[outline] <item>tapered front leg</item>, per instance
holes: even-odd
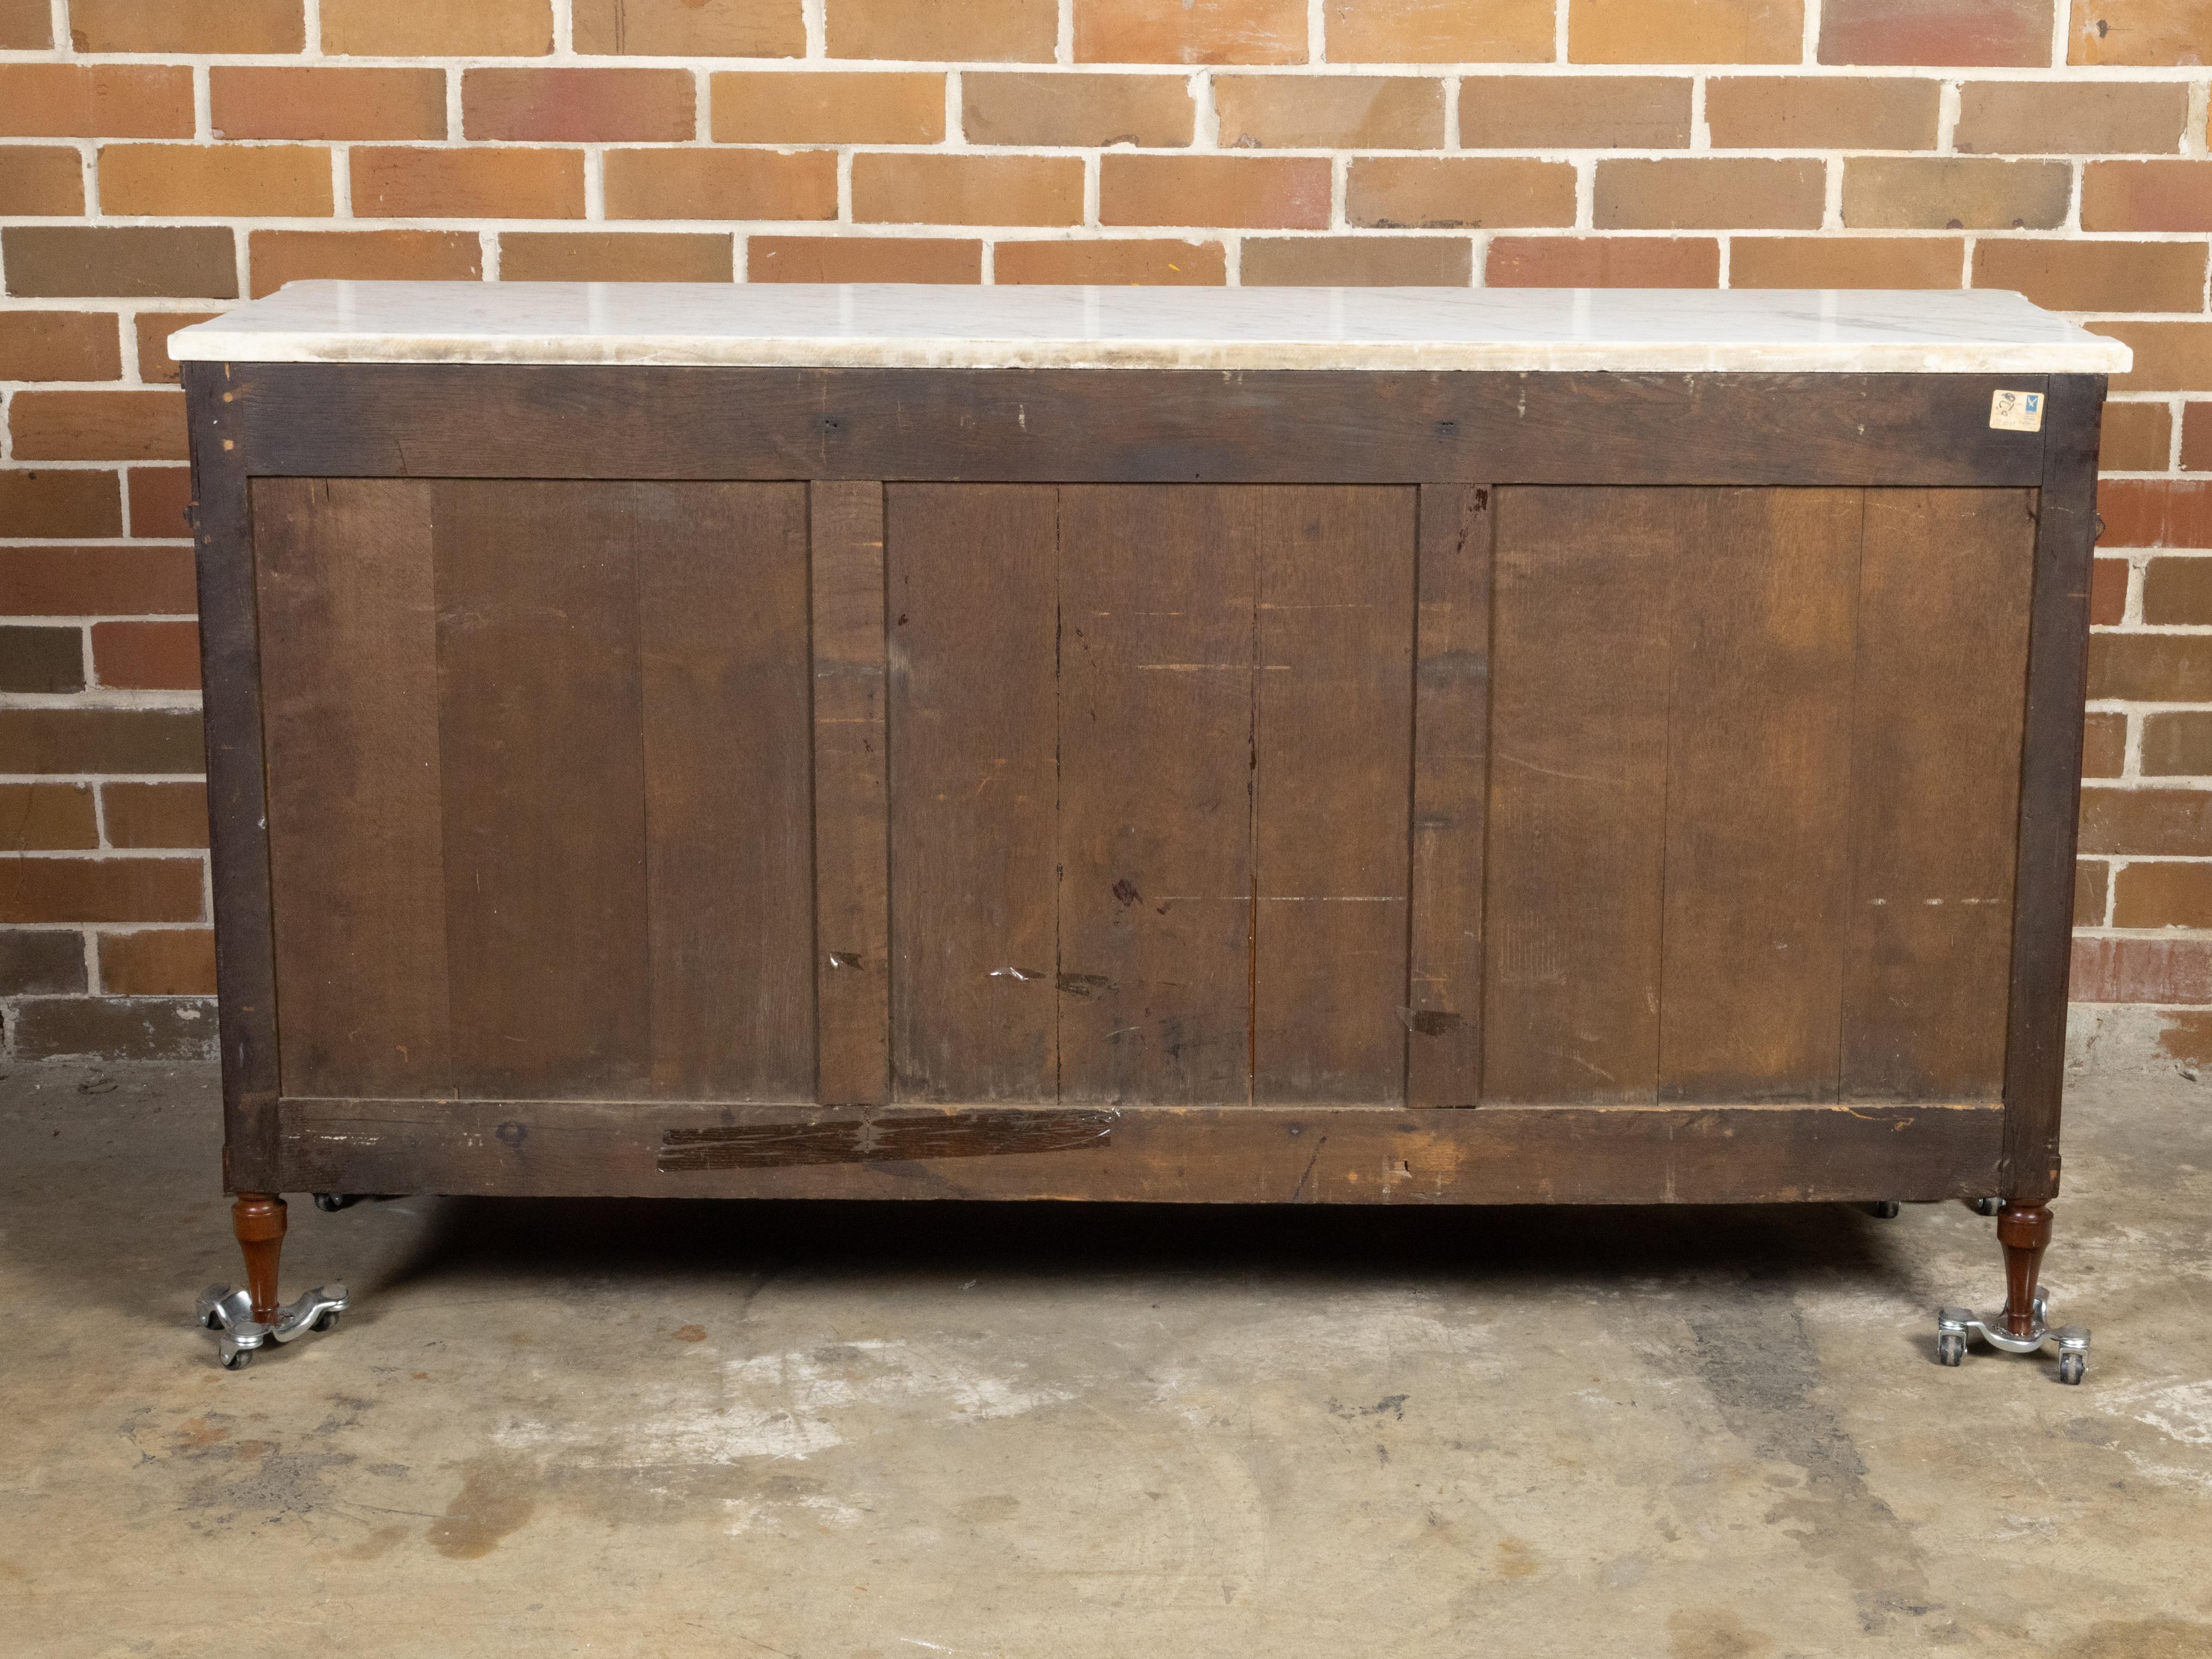
[[[259,1323],[273,1324],[276,1319],[282,1243],[288,1227],[288,1211],[284,1200],[274,1194],[243,1193],[238,1194],[232,1211],[234,1234],[243,1254],[252,1318]]]
[[[212,1285],[198,1300],[195,1314],[205,1328],[220,1333],[219,1358],[225,1369],[238,1370],[250,1362],[254,1352],[269,1342],[287,1343],[308,1332],[331,1330],[349,1305],[344,1286],[334,1285],[309,1291],[288,1305],[279,1305],[278,1292],[282,1245],[289,1224],[286,1202],[276,1194],[243,1193],[237,1194],[232,1211],[234,1234],[245,1259],[246,1285]]]
[[[2046,1206],[2008,1202],[1997,1218],[1996,1233],[2003,1251],[2008,1292],[2004,1317],[2008,1334],[2025,1338],[2039,1331],[2042,1322],[2036,1300],[2040,1264],[2052,1234],[2052,1213]]]
[[[2077,1325],[2050,1328],[2045,1324],[2045,1305],[2039,1284],[2041,1261],[2052,1236],[2053,1214],[2046,1206],[2008,1200],[1996,1216],[1996,1231],[2005,1261],[2007,1298],[2003,1310],[1982,1317],[1966,1307],[1948,1307],[1939,1310],[1936,1354],[1942,1364],[1957,1365],[1963,1360],[1971,1338],[1977,1335],[1998,1350],[2022,1354],[2055,1346],[2059,1358],[2058,1376],[2062,1382],[2078,1384],[2084,1376],[2091,1334]]]

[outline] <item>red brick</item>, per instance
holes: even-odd
[[[83,164],[76,148],[62,144],[0,145],[0,216],[73,216],[82,213],[84,206]]]
[[[320,21],[323,50],[332,56],[543,56],[552,50],[551,0],[321,0]]]
[[[1823,217],[1825,191],[1824,165],[1816,159],[1686,158],[1659,160],[1601,159],[1596,167],[1594,222],[1599,228],[1818,228]]]
[[[33,857],[0,859],[0,922],[191,921],[203,919],[204,861],[197,857],[102,858]]]
[[[83,933],[75,930],[49,929],[0,931],[0,996],[46,995],[84,991],[85,984]]]
[[[1730,289],[1957,289],[1962,286],[1965,259],[1963,239],[1923,237],[1736,236],[1730,244]]]
[[[24,538],[101,538],[123,534],[115,474],[106,470],[0,469],[0,523],[8,526],[8,535]]]
[[[1084,165],[1079,158],[884,152],[857,154],[852,162],[852,213],[857,222],[1042,226],[1078,224],[1083,218]]]
[[[2106,915],[2110,865],[2105,860],[2082,860],[2076,861],[2073,923],[2075,927],[2102,926]]]
[[[1938,137],[1940,83],[1919,77],[1741,76],[1713,77],[1706,87],[1706,118],[1714,148],[1932,149]]]
[[[2145,717],[2141,758],[2142,773],[2148,776],[2179,776],[2198,777],[2212,775],[2212,712],[2190,710],[2150,714]]]
[[[91,785],[78,783],[0,783],[0,854],[94,848],[99,843]]]
[[[2130,311],[2167,312],[2201,309],[2207,266],[2207,250],[2204,243],[2026,240],[1990,238],[1979,240],[1973,256],[1973,287],[2015,290],[2046,308],[2068,311]]]
[[[0,380],[101,380],[119,378],[121,368],[117,320],[112,313],[46,311],[0,312]]]
[[[2086,777],[2117,778],[2124,771],[2128,721],[2124,714],[2093,711],[2085,715],[2083,770]]]
[[[2212,702],[2212,635],[2098,630],[2091,635],[2088,648],[2088,697],[2094,701]]]
[[[213,996],[216,992],[216,962],[212,932],[205,929],[165,928],[125,933],[100,933],[97,938],[100,989],[106,994],[127,996]]]
[[[1195,107],[1186,76],[1165,75],[968,72],[962,76],[962,127],[971,143],[1054,146],[1187,146],[1194,141]]]
[[[1329,223],[1330,164],[1326,158],[1133,155],[1116,153],[1102,157],[1100,174],[1100,221],[1103,224],[1320,229]]]
[[[71,48],[79,52],[208,53],[281,53],[301,51],[305,37],[302,0],[70,0],[68,14]]]
[[[2155,861],[2129,865],[2118,870],[2113,898],[2112,927],[2130,928],[2212,927],[2212,864]]]
[[[2212,549],[2212,482],[2166,479],[2107,479],[2099,488],[2098,510],[2106,525],[2100,544],[2110,548],[2167,547]]]
[[[2106,471],[2162,471],[2166,467],[2171,450],[2172,419],[2167,407],[2160,403],[2108,401],[2104,410],[2099,460],[2100,468]]]
[[[1428,64],[1546,62],[1554,57],[1554,0],[1323,0],[1326,52],[1331,63]]]
[[[251,292],[255,298],[269,295],[291,281],[340,278],[363,280],[476,280],[481,277],[481,244],[475,232],[396,229],[372,231],[252,231],[247,238]]]
[[[936,143],[945,137],[945,76],[939,72],[721,72],[710,76],[710,130],[715,142],[729,143]],[[963,78],[972,99],[978,82],[987,88],[1006,81],[1029,78],[974,74]],[[976,143],[1002,142],[971,131],[968,136]],[[1051,77],[1069,83],[1095,77]]]
[[[587,54],[630,53],[679,57],[797,58],[806,51],[802,0],[573,0],[572,33],[575,51]]]
[[[2069,62],[2087,64],[2197,65],[2205,62],[2208,40],[2212,40],[2212,0],[2075,0],[2070,15]]]
[[[2054,0],[1824,0],[1818,58],[1822,64],[1903,65],[2038,67],[2051,64]]]
[[[2090,785],[2083,789],[2080,843],[2082,853],[2141,856],[2197,856],[2212,854],[2212,792],[2180,788],[2126,788]]]
[[[2096,626],[2118,626],[2124,620],[2130,574],[2130,562],[2124,559],[2099,558],[2093,561],[2090,622]]]
[[[501,281],[728,282],[734,270],[733,239],[730,233],[626,234],[605,232],[539,234],[506,232],[500,238]]]
[[[1984,157],[1853,157],[1845,162],[1842,196],[1843,223],[1854,228],[1970,229],[2051,228],[2064,223],[2071,193],[2070,170],[2064,162],[2011,161]]]
[[[2077,936],[2073,941],[2069,996],[2075,1002],[2183,1004],[2212,1001],[2212,939]]]
[[[0,616],[190,615],[197,604],[193,556],[189,548],[50,546],[35,548],[0,548]]]
[[[352,207],[356,216],[451,218],[581,218],[584,214],[584,170],[580,151],[528,147],[444,149],[362,148],[350,153]]]
[[[1308,33],[1305,0],[1182,0],[1176,4],[1159,4],[1157,0],[1077,0],[1074,10],[1074,56],[1078,62],[1285,64],[1307,61]]]
[[[194,781],[170,783],[106,782],[101,785],[101,809],[107,840],[112,846],[128,848],[199,848],[209,845],[209,820],[205,784]]]
[[[1215,77],[1214,93],[1218,146],[1224,149],[1273,148],[1438,149],[1444,140],[1443,83],[1436,78],[1372,76],[1224,76]]]
[[[2212,471],[2212,402],[2192,401],[2185,404],[2181,450],[2181,465],[2185,470]]]
[[[131,536],[144,538],[181,538],[190,535],[189,511],[191,498],[190,472],[188,467],[135,466],[125,469],[125,493]]]
[[[211,319],[216,313],[189,312],[141,312],[134,321],[140,380],[147,382],[180,383],[181,365],[167,353],[168,337],[182,329]]]
[[[817,283],[884,282],[937,283],[975,283],[981,279],[981,242],[975,240],[860,236],[751,236],[747,239],[747,280]]]
[[[139,143],[101,146],[96,161],[101,210],[111,214],[185,216],[326,216],[333,212],[331,157],[328,149],[305,146],[256,144],[249,146]]]
[[[94,676],[99,684],[110,688],[143,690],[198,690],[201,681],[198,623],[178,620],[174,622],[105,622],[94,624],[91,631]]]
[[[7,291],[13,295],[41,297],[112,296],[236,297],[237,269],[234,236],[228,227],[18,226],[0,229],[0,264],[5,264]]]
[[[216,137],[233,139],[308,139],[332,141],[441,139],[447,137],[445,75],[434,68],[356,68],[216,65],[210,71],[211,127]]]
[[[1176,239],[1098,239],[1077,240],[1000,241],[994,252],[994,281],[1000,283],[1076,283],[1092,284],[1220,285],[1226,281],[1224,250],[1218,242],[1194,243]]]
[[[696,137],[696,92],[692,75],[678,69],[583,68],[511,69],[468,69],[462,76],[463,132],[470,139],[529,142],[670,142]]]
[[[2096,161],[2085,168],[2081,204],[2081,225],[2085,230],[2189,233],[2212,231],[2212,161]]]
[[[58,996],[33,999],[17,1005],[11,1022],[13,1048],[20,1060],[83,1060],[204,1063],[216,1058],[216,1006],[211,1000]]]
[[[1591,148],[1683,148],[1689,141],[1692,82],[1686,78],[1619,76],[1467,76],[1462,80],[1458,106],[1461,145],[1468,149]],[[1296,88],[1301,81],[1283,79],[1274,84]]]
[[[1575,172],[1569,163],[1518,158],[1468,157],[1360,157],[1352,163],[1346,187],[1346,217],[1353,225],[1374,228],[1460,228],[1571,226],[1575,221]]]
[[[26,775],[96,773],[197,775],[204,769],[205,751],[198,710],[46,708],[0,709],[0,774]]]
[[[2090,319],[2084,325],[2096,333],[2122,341],[2132,348],[2135,365],[2129,373],[2112,377],[2111,390],[2116,393],[2212,388],[2212,322],[2148,321],[2123,318]]]
[[[2160,556],[2146,560],[2142,611],[2144,623],[2153,626],[2181,625],[2199,626],[2212,625],[2212,558]],[[2124,562],[2100,559],[2098,566]]]
[[[959,4],[917,4],[915,0],[838,0],[826,8],[827,54],[833,58],[904,59],[916,61],[1053,61],[1059,19],[1056,0],[964,0]]]
[[[14,136],[138,137],[190,137],[193,131],[192,76],[188,69],[152,65],[38,64],[0,64],[0,133]]]
[[[690,147],[607,151],[604,158],[605,213],[609,219],[692,219],[784,220],[835,219],[837,212],[836,155],[829,150],[780,153],[763,149],[718,149]]]
[[[1987,81],[1965,82],[1953,143],[1960,152],[1999,155],[2172,153],[2179,147],[2186,119],[2187,87],[2176,83],[2077,82]]]
[[[1804,26],[1801,0],[1571,0],[1568,58],[1571,62],[1613,64],[1797,63],[1802,58]]]
[[[14,454],[20,459],[182,459],[186,458],[184,400],[180,392],[161,390],[22,392],[12,398],[9,412]]]
[[[1240,281],[1243,286],[1359,286],[1374,285],[1468,286],[1472,277],[1472,242],[1466,237],[1321,236],[1289,238],[1247,238],[1243,244]]]
[[[1719,243],[1713,239],[1648,237],[1497,237],[1490,240],[1485,281],[1489,287],[1556,287],[1715,288],[1719,281]]]
[[[0,0],[0,50],[44,51],[53,46],[50,0]]]

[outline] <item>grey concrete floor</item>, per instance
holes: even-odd
[[[2170,1074],[2079,1080],[2069,1093],[2069,1182],[2047,1273],[2055,1316],[2095,1328],[2087,1383],[2061,1387],[2049,1362],[1976,1352],[1959,1371],[1933,1363],[1932,1309],[2002,1299],[1993,1224],[1949,1204],[1881,1222],[1845,1207],[1601,1212],[1261,1211],[404,1200],[326,1216],[294,1202],[286,1292],[342,1277],[357,1307],[343,1328],[226,1375],[188,1315],[193,1292],[237,1271],[217,1181],[215,1081],[203,1070],[19,1068],[0,1090],[0,1650],[12,1655],[509,1654],[858,1656],[1638,1656],[1717,1659],[1921,1651],[2140,1659],[2212,1654],[2212,1089]]]

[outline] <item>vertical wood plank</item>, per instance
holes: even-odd
[[[1425,485],[1420,489],[1407,1041],[1407,1104],[1419,1108],[1474,1104],[1480,1091],[1483,885],[1488,762],[1490,611],[1494,516],[1486,488]]]
[[[1246,489],[1180,485],[1071,487],[1061,491],[1062,580],[1060,859],[1060,1093],[1066,1102],[1243,1104],[1250,1093],[1252,741],[1255,574],[1261,541],[1260,492]]]
[[[653,1091],[665,1097],[793,1100],[810,1097],[815,1078],[810,659],[805,486],[795,483],[637,483],[599,485],[609,510],[626,494],[636,580],[646,848]]]
[[[1866,495],[1855,723],[1855,861],[1843,1032],[1843,1093],[1847,1100],[1996,1099],[2003,1084],[2033,540],[2030,492],[2003,490],[1869,490]]]
[[[890,1101],[890,994],[884,512],[880,483],[814,483],[810,488],[814,702],[816,945],[813,954],[819,1032],[816,1098],[830,1104],[881,1104]]]
[[[893,1078],[896,1097],[914,1101],[1036,1101],[1056,1096],[1057,492],[1049,486],[899,484],[885,488],[889,625]]]
[[[268,748],[269,854],[282,1024],[282,1076],[289,1095],[433,1097],[451,1092],[439,738],[436,599],[431,534],[431,484],[398,480],[269,478],[253,486],[262,638],[262,687]]]
[[[1854,637],[1862,493],[1833,489],[1719,489],[1679,492],[1681,532],[1673,583],[1658,1093],[1662,1101],[1832,1100],[1838,1085],[1844,923],[1849,904]]]
[[[1669,490],[1609,488],[1509,488],[1497,491],[1489,833],[1485,907],[1483,1096],[1489,1099],[1533,1102],[1651,1102],[1656,1093],[1668,688],[1665,607],[1680,536],[1679,509]]]
[[[651,1017],[639,638],[633,497],[625,487],[588,483],[443,481],[434,487],[450,1006],[456,1088],[465,1095],[527,1097],[637,1097],[648,1091]]]
[[[1254,863],[1255,881],[1253,1097],[1256,1102],[1402,1102],[1405,1091],[1404,1003],[1407,962],[1416,501],[1412,488],[1352,487],[1265,489],[1259,568],[1259,679],[1255,738]]]

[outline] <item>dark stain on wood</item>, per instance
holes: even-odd
[[[901,1117],[869,1115],[847,1120],[738,1125],[665,1131],[656,1164],[665,1173],[836,1164],[914,1161],[1085,1151],[1106,1147],[1117,1113],[1109,1110],[999,1110],[940,1113]]]

